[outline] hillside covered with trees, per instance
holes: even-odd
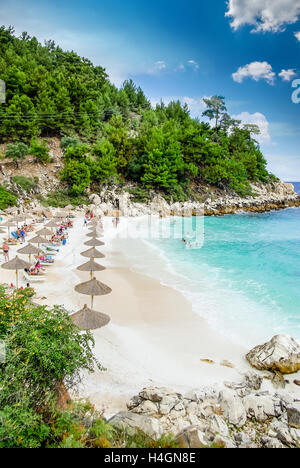
[[[37,162],[47,163],[50,157],[46,138],[59,137],[64,155],[64,168],[61,174],[62,181],[67,184],[70,197],[82,196],[90,186],[94,188],[113,181],[122,185],[127,182],[135,182],[141,191],[155,190],[176,201],[183,201],[194,197],[199,186],[211,184],[224,189],[231,189],[244,197],[251,193],[249,182],[254,181],[268,182],[273,177],[266,171],[266,162],[255,139],[259,131],[256,126],[243,125],[228,114],[224,97],[216,96],[205,100],[207,110],[203,113],[204,121],[191,118],[188,107],[179,102],[159,103],[154,110],[143,91],[130,80],[125,82],[120,90],[111,84],[103,67],[93,65],[88,59],[80,57],[74,52],[64,51],[51,40],[42,45],[26,33],[16,38],[13,28],[0,27],[0,78],[6,83],[6,102],[0,105],[0,143],[8,143],[4,157],[11,157],[19,166],[27,154],[34,155]]]

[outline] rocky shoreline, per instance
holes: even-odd
[[[242,212],[264,213],[274,210],[281,210],[290,207],[300,207],[300,196],[295,193],[293,185],[279,181],[268,185],[258,184],[252,185],[252,190],[255,195],[246,198],[242,198],[236,195],[223,194],[222,196],[214,194],[208,193],[204,202],[198,202],[190,201],[182,203],[169,203],[160,195],[155,194],[149,203],[137,203],[132,201],[129,193],[125,191],[121,193],[109,189],[105,189],[99,194],[93,194],[90,196],[91,206],[95,213],[104,216],[115,216],[117,210],[121,216],[132,217],[157,214],[163,217],[174,216],[220,216]]]
[[[281,379],[276,378],[280,369],[289,374],[300,369],[300,347],[292,338],[285,335],[278,335],[270,341],[251,350],[246,357],[251,364],[264,372],[249,372],[241,377],[241,382],[224,382],[224,386],[203,388],[191,391],[185,395],[180,394],[166,388],[149,387],[144,389],[128,402],[128,411],[119,413],[110,419],[110,423],[127,431],[139,429],[157,441],[163,434],[172,434],[181,446],[189,448],[215,447],[234,448],[300,448],[300,393],[284,389],[287,382],[281,373]],[[299,381],[293,381],[298,385]]]

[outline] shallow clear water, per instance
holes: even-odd
[[[208,217],[204,219],[204,243],[201,249],[188,249],[180,238],[156,239],[148,239],[140,242],[134,241],[128,247],[128,255],[135,260],[135,269],[158,278],[164,283],[172,286],[183,292],[192,303],[195,311],[200,315],[206,318],[211,325],[237,342],[246,345],[259,344],[259,340],[271,338],[274,334],[287,333],[300,340],[300,209],[293,208],[282,211],[263,214],[251,214],[231,215],[220,218]],[[203,220],[199,218],[194,221],[193,229],[201,236]],[[186,220],[188,232],[192,230],[190,220]],[[164,219],[160,221],[163,229],[169,221]]]

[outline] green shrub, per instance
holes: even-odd
[[[41,415],[36,412],[33,408],[26,407],[22,400],[22,406],[18,403],[11,405],[7,405],[0,409],[0,448],[40,448],[50,433],[50,427],[44,423]]]
[[[69,205],[76,206],[91,204],[89,200],[86,196],[82,195],[75,196],[71,195],[68,191],[58,190],[54,192],[47,194],[46,198],[42,196],[37,196],[38,199],[44,207],[64,208]]]
[[[37,185],[39,181],[40,180],[36,177],[32,178],[28,178],[24,176],[14,176],[13,175],[12,180],[16,185],[21,187],[24,191],[28,193],[32,191]]]
[[[62,138],[60,144],[60,148],[64,151],[69,147],[75,147],[80,144],[80,140],[76,137],[74,137],[66,136]]]
[[[16,206],[18,197],[12,193],[4,188],[4,187],[0,185],[0,209],[3,210],[11,206]]]
[[[141,187],[137,187],[133,188],[127,189],[126,190],[131,196],[131,200],[136,203],[146,203],[149,201],[150,197],[149,190],[145,189]]]
[[[29,152],[29,149],[27,145],[21,142],[17,142],[19,143],[12,143],[7,145],[6,152],[6,158],[11,158],[16,164],[18,167],[20,161],[25,160],[26,156]]]
[[[36,157],[36,161],[39,162],[45,163],[50,162],[51,159],[49,153],[49,148],[46,142],[44,141],[41,142],[35,138],[33,138],[30,143],[29,153],[32,155]]]

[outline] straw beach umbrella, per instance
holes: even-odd
[[[87,226],[89,228],[94,228],[98,226],[98,221],[94,220],[90,222],[89,222]]]
[[[103,241],[97,240],[95,237],[90,240],[84,243],[84,245],[92,247],[102,246],[105,245]]]
[[[84,305],[83,309],[70,316],[73,323],[79,328],[86,331],[89,330],[93,330],[101,328],[107,325],[110,321],[110,317],[107,315],[93,310]]]
[[[94,230],[89,233],[85,235],[88,237],[92,237],[90,238],[96,237],[94,238],[103,237],[103,235],[100,231],[99,234],[97,230]]]
[[[105,258],[105,255],[103,254],[94,247],[90,249],[81,253],[82,256],[92,259],[99,258]]]
[[[48,243],[48,240],[45,238],[39,235],[37,236],[33,237],[35,238],[30,239],[30,243],[34,244],[38,244],[38,249],[40,246],[41,245],[39,244]]]
[[[7,227],[8,231],[8,237],[10,234],[10,228],[16,228],[17,226],[17,224],[16,223],[11,221],[7,221],[7,222],[1,225],[1,227]]]
[[[93,279],[87,282],[82,283],[76,286],[75,287],[75,291],[81,294],[87,295],[91,297],[91,309],[93,309],[93,305],[94,297],[96,296],[100,296],[110,294],[112,291],[112,289],[106,285],[102,283],[95,278],[93,278]]]
[[[77,270],[82,271],[89,271],[92,278],[94,272],[98,271],[102,271],[106,269],[105,267],[97,263],[93,260],[91,260],[89,261],[78,267],[77,266]]]
[[[14,259],[9,261],[9,262],[2,264],[2,268],[6,269],[7,270],[15,270],[16,274],[16,284],[18,290],[18,270],[22,270],[26,268],[29,268],[30,265],[26,262],[21,259],[17,256]]]
[[[44,228],[38,231],[37,232],[38,235],[43,236],[52,236],[52,231],[51,231],[45,227]]]
[[[59,224],[56,220],[52,220],[45,225],[46,228],[50,228],[54,230],[54,232],[57,227],[58,229]],[[52,233],[53,235],[53,230]]]
[[[15,222],[17,225],[18,228],[18,224],[21,222],[27,221],[26,220],[26,218],[22,216],[17,216],[13,218],[9,221]]]
[[[18,250],[17,252],[21,254],[28,255],[29,257],[29,261],[31,261],[31,255],[38,255],[39,253],[39,249],[29,243],[28,245]]]
[[[55,217],[56,218],[60,219],[64,219],[67,218],[68,214],[69,213],[64,212],[60,212],[56,214]]]
[[[54,219],[50,221],[44,226],[47,228],[51,228],[56,227],[60,224],[55,220]]]

